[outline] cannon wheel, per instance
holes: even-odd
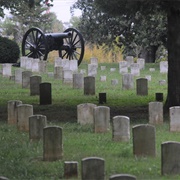
[[[76,60],[74,59],[78,60],[78,64],[79,66],[82,61],[84,54],[84,41],[82,36],[79,31],[73,28],[69,28],[64,31],[65,32],[69,32],[71,33],[71,37],[67,38],[65,38],[63,39],[64,43],[63,47],[69,47],[67,48],[63,48],[59,50],[59,56],[62,58],[72,60]]]
[[[26,56],[34,58],[37,58],[45,60],[47,59],[48,52],[48,48],[45,35],[44,34],[39,28],[30,28],[25,34],[22,41],[22,56]]]

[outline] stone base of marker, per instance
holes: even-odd
[[[128,174],[116,174],[111,176],[110,176],[109,180],[136,180],[136,176],[135,176]]]
[[[64,178],[68,179],[71,178],[78,178],[78,162],[76,161],[65,161],[64,164]]]
[[[63,151],[62,134],[62,128],[57,126],[53,126],[49,127],[45,127],[43,130],[43,160],[46,161],[54,161],[62,159],[63,155]]]

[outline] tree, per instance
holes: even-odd
[[[146,16],[139,11],[131,13],[131,11],[126,8],[125,0],[122,7],[118,9],[121,14],[115,16],[109,13],[104,12],[95,4],[94,0],[89,1],[79,0],[75,3],[74,8],[78,8],[82,10],[82,17],[80,22],[79,27],[83,33],[86,40],[93,43],[100,44],[104,43],[110,46],[114,42],[119,46],[124,46],[124,54],[133,55],[137,57],[142,57],[146,59],[146,62],[154,62],[156,57],[156,52],[159,46],[166,45],[166,17],[164,14],[160,14],[156,8],[153,13]],[[118,39],[121,40],[117,43],[117,36],[121,37]],[[138,25],[141,23],[143,26]]]
[[[112,15],[113,14],[114,16],[121,15],[119,9],[125,6],[129,9],[129,13],[134,13],[139,11],[145,15],[151,14],[155,11],[153,10],[155,9],[159,12],[165,13],[167,17],[167,26],[168,34],[167,38],[168,38],[167,44],[168,52],[168,84],[167,97],[165,105],[166,110],[167,108],[174,106],[179,106],[180,104],[180,58],[179,60],[180,54],[180,50],[179,52],[180,46],[180,1],[178,0],[167,1],[159,0],[151,0],[143,1],[137,0],[133,1],[119,0],[104,0],[103,2],[100,0],[95,0],[97,4],[97,6],[103,10],[105,12]],[[124,10],[123,14],[127,13]]]

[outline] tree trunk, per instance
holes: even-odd
[[[180,3],[180,2],[172,2],[172,5],[168,13],[168,84],[167,97],[165,105],[165,109],[167,110],[170,108],[168,107],[176,106],[180,106],[180,12],[174,8],[172,7],[179,7]]]
[[[144,49],[142,50],[139,57],[142,58],[144,58],[146,63],[154,63],[156,59],[156,54],[158,47],[159,46],[150,46],[149,49],[151,50]]]

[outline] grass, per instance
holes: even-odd
[[[133,90],[123,91],[121,83],[122,76],[118,72],[118,63],[100,63],[98,73],[96,80],[96,95],[92,96],[83,96],[83,90],[72,89],[72,87],[65,85],[59,80],[48,77],[46,74],[42,74],[42,82],[52,82],[52,105],[39,106],[39,96],[30,96],[29,89],[22,89],[20,85],[15,84],[7,78],[0,77],[1,84],[0,99],[0,176],[5,176],[11,179],[35,179],[39,180],[50,179],[63,179],[63,175],[64,161],[78,161],[79,165],[79,179],[81,179],[80,173],[81,169],[81,160],[86,157],[97,156],[105,159],[105,174],[107,179],[114,174],[126,173],[134,175],[139,179],[178,179],[180,176],[161,176],[161,143],[168,141],[179,141],[179,133],[173,133],[169,132],[168,114],[166,113],[164,125],[156,125],[156,146],[157,154],[155,158],[147,157],[141,158],[137,158],[133,156],[132,134],[130,142],[126,143],[118,143],[112,141],[112,133],[111,129],[108,133],[98,134],[93,133],[93,127],[88,125],[84,126],[77,124],[77,112],[76,108],[78,104],[90,102],[98,105],[98,93],[103,92],[107,92],[107,102],[104,106],[109,106],[111,111],[111,118],[116,115],[126,115],[130,118],[131,124],[131,128],[135,125],[143,123],[148,123],[148,103],[155,100],[155,93],[160,92],[164,93],[164,100],[166,96],[167,85],[159,85],[159,80],[167,79],[166,74],[159,74],[159,64],[147,64],[145,69],[141,71],[141,77],[148,75],[152,75],[152,81],[148,82],[149,91],[147,96],[137,96],[135,88]],[[16,127],[7,124],[7,101],[16,99],[21,101],[26,104],[32,104],[34,109],[34,114],[47,115],[48,125],[57,125],[63,128],[63,141],[64,155],[62,160],[51,162],[46,162],[42,161],[42,156],[43,152],[42,145],[42,141],[36,142],[30,142],[28,133],[18,131]],[[120,83],[116,86],[111,86],[111,79],[118,79]],[[100,82],[100,75],[107,75],[107,82]],[[53,64],[49,63],[48,67],[48,71],[53,71]],[[100,65],[106,65],[106,71],[100,71]],[[84,63],[78,68],[87,69],[87,64]],[[149,72],[150,67],[156,68],[156,72]],[[111,67],[116,67],[116,72],[110,72]]]

